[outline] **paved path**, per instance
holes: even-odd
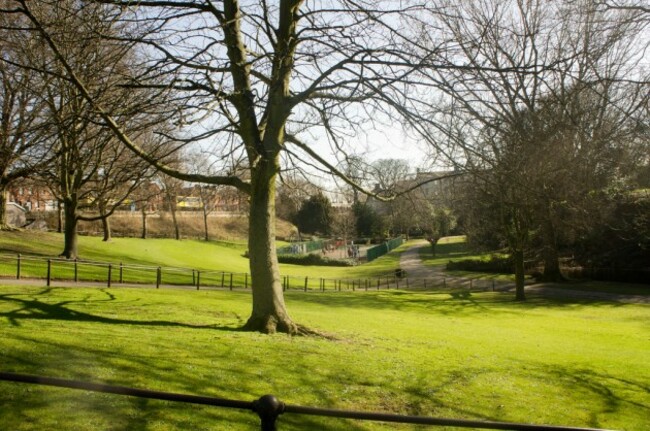
[[[443,266],[430,267],[424,265],[419,255],[420,249],[424,247],[429,247],[429,243],[425,240],[419,240],[414,242],[410,248],[401,255],[400,262],[401,268],[406,271],[409,287],[414,288],[440,287],[457,288],[462,287],[471,289],[482,290],[511,291],[515,287],[513,282],[498,281],[494,283],[490,280],[473,280],[449,275],[445,273]],[[650,303],[650,296],[634,295],[624,295],[605,292],[600,292],[573,290],[551,283],[535,283],[526,285],[526,292],[549,297],[568,297],[578,299],[601,300],[628,303]]]

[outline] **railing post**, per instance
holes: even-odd
[[[49,287],[51,284],[51,259],[48,259],[47,262],[47,278],[46,285]]]
[[[17,264],[16,277],[19,281],[20,280],[21,274],[21,255],[19,252],[17,255]]]
[[[108,264],[108,270],[107,287],[111,288],[112,269],[112,264]]]
[[[230,279],[229,288],[232,292],[233,288],[233,273],[230,273]]]
[[[221,282],[221,287],[223,288],[225,284],[225,272],[222,271]]]
[[[249,288],[248,287],[248,273],[245,273],[245,289]]]
[[[119,271],[119,283],[122,284],[123,282],[123,264],[124,263],[120,262]]]
[[[305,278],[304,291],[307,292],[308,288],[308,277],[306,276]]]
[[[265,395],[253,402],[253,411],[258,414],[261,421],[261,431],[276,431],[276,421],[279,415],[283,413],[285,408],[285,404],[272,395]]]
[[[200,288],[200,277],[201,273],[200,270],[197,270],[196,277],[196,289],[199,290]]]
[[[74,263],[74,282],[77,283],[78,281],[78,260],[75,256]]]
[[[158,268],[157,266],[156,286],[157,290],[159,288],[161,283],[162,277],[162,271],[160,265]]]

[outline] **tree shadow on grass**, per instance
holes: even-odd
[[[539,293],[528,293],[526,301],[517,301],[511,292],[477,292],[464,289],[449,289],[432,291],[409,291],[403,290],[360,292],[341,292],[319,293],[287,292],[286,296],[289,302],[321,305],[327,307],[368,309],[423,312],[445,315],[464,315],[482,313],[489,313],[494,315],[511,314],[519,314],[527,310],[539,308],[568,308],[585,306],[592,307],[622,307],[630,304],[599,298],[573,298],[549,296]]]
[[[11,311],[0,311],[0,318],[6,318],[11,325],[20,326],[22,320],[50,320],[130,325],[165,327],[176,327],[198,329],[209,329],[229,331],[236,331],[240,329],[216,324],[204,325],[165,320],[142,320],[113,318],[76,310],[72,306],[91,303],[99,303],[117,300],[115,295],[102,289],[108,298],[102,300],[92,299],[88,296],[80,300],[70,300],[48,303],[40,300],[33,295],[28,299],[21,298],[25,293],[8,293],[0,295],[0,303],[16,306]],[[231,313],[215,313],[215,317],[236,318],[241,321],[238,315]],[[37,295],[45,295],[53,289],[49,288],[38,293]]]

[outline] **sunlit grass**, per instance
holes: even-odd
[[[271,336],[236,331],[250,313],[250,294],[243,292],[111,288],[105,289],[0,286],[1,370],[95,381],[159,390],[251,400],[271,392],[287,403],[408,414],[638,430],[650,428],[650,346],[650,311],[647,305],[549,300],[533,296],[526,304],[512,301],[511,295],[495,293],[420,293],[391,291],[345,293],[287,292],[288,307],[295,320],[335,338]],[[255,415],[243,412],[16,384],[0,382],[0,421],[3,429],[20,430],[166,430],[189,429],[244,430],[256,429]],[[286,415],[280,419],[280,430],[337,429],[420,429],[408,427]]]
[[[192,284],[192,269],[206,271],[236,273],[240,284],[244,283],[244,273],[250,272],[248,259],[244,255],[248,245],[243,241],[236,242],[160,239],[116,238],[109,242],[102,242],[101,238],[82,236],[79,239],[79,256],[81,261],[92,261],[112,263],[116,266],[111,276],[115,282],[118,278],[118,265],[145,265],[155,269],[141,272],[132,270],[127,274],[130,282],[155,282],[155,270],[157,266],[185,268],[189,270],[181,275],[166,274],[163,281],[168,282]],[[346,279],[355,280],[380,276],[392,273],[399,265],[400,255],[406,245],[372,262],[354,267],[309,266],[280,264],[281,274],[302,281],[307,276],[310,289],[319,289],[321,279],[327,279],[330,284],[335,280]],[[18,253],[26,255],[54,258],[61,252],[63,245],[63,235],[54,233],[22,231],[22,232],[0,232],[0,254],[9,254],[11,258],[0,262],[0,275],[10,276],[16,273],[16,263],[13,256]],[[105,267],[98,268],[85,266],[85,271],[89,274],[85,279],[104,281],[107,277]],[[23,268],[23,276],[45,277],[46,269],[44,264],[30,267],[26,262]],[[65,276],[71,278],[72,264],[68,264],[66,269],[59,269],[52,277]],[[212,274],[212,282],[220,283],[220,276]],[[204,282],[210,282],[204,273]]]

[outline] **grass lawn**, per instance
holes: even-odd
[[[526,303],[513,302],[510,294],[406,292],[401,291],[321,293],[286,292],[289,309],[296,321],[334,336],[335,340],[239,332],[235,329],[249,316],[250,300],[249,292],[137,289],[54,288],[0,285],[0,370],[96,381],[151,389],[250,400],[271,392],[290,404],[463,418],[637,430],[650,429],[650,306],[607,302],[571,302],[533,297]],[[12,383],[0,382],[0,428],[15,430],[256,430],[256,416],[246,412]],[[279,430],[315,430],[424,429],[406,426],[287,415],[280,418]]]
[[[243,255],[247,248],[246,242],[230,242],[190,240],[122,238],[115,238],[109,242],[104,242],[98,237],[79,236],[79,254],[81,260],[115,263],[113,264],[138,265],[187,268],[214,271],[223,271],[241,274],[238,281],[243,284],[243,273],[249,272],[249,261]],[[370,263],[354,267],[330,267],[281,264],[281,274],[295,278],[294,284],[304,283],[304,278],[309,277],[310,288],[317,290],[320,286],[319,278],[336,279],[355,279],[375,277],[392,273],[399,265],[399,257],[406,244],[390,253]],[[0,275],[13,276],[16,272],[16,262],[14,257],[17,253],[46,257],[56,257],[62,249],[63,238],[62,234],[26,231],[0,232],[0,253],[11,257],[0,261]],[[25,263],[20,271],[25,276],[45,277],[46,268],[44,263],[34,264]],[[106,268],[85,267],[87,279],[106,280]],[[128,274],[127,278],[136,282],[146,280],[150,283],[155,283],[155,272],[150,271],[145,274]],[[72,264],[65,269],[55,265],[54,279],[58,274],[72,280]],[[180,282],[191,284],[192,275],[191,271],[176,275]],[[117,268],[112,274],[113,280],[118,280]],[[170,281],[169,275],[165,275],[165,280]]]

